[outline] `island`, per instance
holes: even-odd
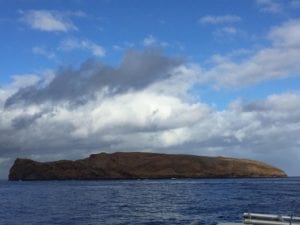
[[[39,162],[28,159],[16,159],[9,173],[9,180],[14,181],[23,180],[21,181],[44,180],[97,180],[120,179],[157,179],[180,178],[248,178],[283,177],[287,176],[285,172],[271,165],[261,162],[252,160],[221,157],[214,157],[174,154],[145,153],[143,152],[118,152],[110,154],[106,153],[92,154],[87,158],[79,160],[64,160],[49,162]]]

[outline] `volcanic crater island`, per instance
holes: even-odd
[[[9,180],[14,181],[21,180],[25,181],[38,180],[97,180],[130,179],[157,179],[180,178],[246,178],[285,177],[287,176],[285,172],[275,167],[265,163],[253,160],[218,157],[212,157],[188,155],[172,154],[145,153],[139,152],[117,152],[112,154],[106,153],[92,154],[87,158],[79,160],[64,160],[49,162],[39,162],[28,159],[16,159],[9,173]]]

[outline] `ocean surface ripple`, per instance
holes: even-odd
[[[300,215],[300,178],[275,178],[273,179],[194,179],[160,180],[86,181],[48,181],[18,182],[0,181],[0,225],[7,225],[105,225],[164,225],[168,224],[173,225],[215,225],[219,222],[239,222],[243,212],[251,212]]]

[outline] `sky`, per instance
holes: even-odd
[[[16,158],[29,158],[42,161],[65,159],[78,159],[99,152],[136,151],[248,158],[267,162],[283,169],[291,176],[300,176],[300,0],[202,0],[163,0],[50,0],[0,0],[0,160],[0,178],[6,178],[10,167]]]

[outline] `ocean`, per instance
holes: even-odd
[[[130,180],[98,181],[44,181],[18,182],[0,181],[0,225],[103,225],[128,225],[178,225],[215,225],[221,222],[236,222],[241,221],[242,212],[251,212],[300,215],[300,178],[274,178],[272,179],[177,179],[169,180]]]

